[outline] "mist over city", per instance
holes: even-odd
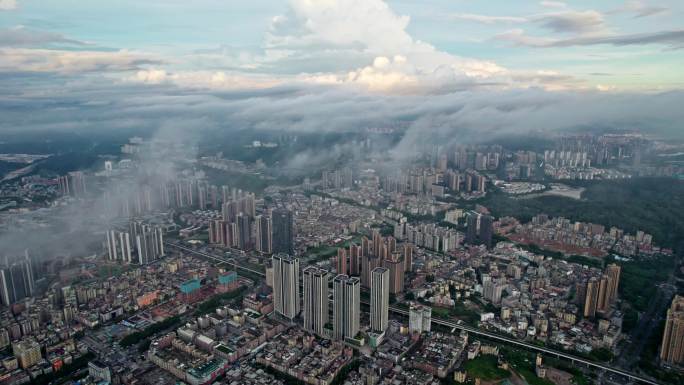
[[[156,0],[146,1],[0,0],[0,384],[377,385],[485,385],[684,384],[684,23],[684,3],[673,0],[540,1],[258,0],[252,2]]]

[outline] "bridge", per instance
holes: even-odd
[[[452,321],[439,318],[431,317],[432,324],[447,327],[452,329],[461,330],[490,339],[521,347],[532,351],[546,354],[569,360],[574,363],[576,362],[614,374],[622,376],[637,382],[654,385],[661,385],[660,383],[633,373],[601,363],[593,361],[560,351],[539,346],[526,342],[482,330]],[[213,255],[177,244],[164,241],[165,245],[190,253],[225,263],[233,267],[236,271],[241,270],[264,277],[266,273],[249,268],[240,265],[223,257]],[[390,306],[389,311],[395,314],[408,317],[410,313],[406,310],[395,306]],[[363,304],[369,305],[367,301],[362,301]]]
[[[454,329],[463,330],[470,333],[509,344],[519,346],[529,350],[546,354],[569,360],[574,363],[577,362],[615,374],[623,376],[631,380],[647,384],[660,385],[659,383],[627,371],[616,368],[611,366],[586,359],[560,351],[543,347],[497,334],[484,331],[480,329],[444,319],[433,317],[431,320],[433,324],[448,327]],[[389,310],[394,313],[408,317],[409,311],[396,307],[390,306]]]

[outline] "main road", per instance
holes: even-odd
[[[202,251],[197,250],[178,244],[166,241],[163,242],[167,246],[178,249],[182,251],[194,254],[230,265],[237,271],[246,271],[250,273],[265,277],[265,273],[261,271],[242,266],[236,263],[234,258],[225,258],[227,257],[213,255]]]
[[[542,347],[522,341],[492,333],[473,327],[447,320],[433,317],[431,322],[434,324],[464,331],[506,343],[523,347],[527,349],[555,356],[583,364],[603,370],[608,372],[626,377],[631,380],[654,385],[659,385],[658,382],[645,378],[633,373],[604,364],[589,360],[560,351]],[[390,306],[389,310],[394,313],[409,317],[409,311],[396,307]]]
[[[592,367],[625,377],[631,380],[647,384],[661,385],[657,382],[643,377],[636,374],[601,363],[589,360],[560,351],[539,346],[526,342],[481,330],[480,329],[444,319],[433,317],[431,318],[433,324],[464,331],[509,344],[522,347],[526,349],[569,360],[574,363],[577,362]],[[181,245],[164,241],[165,245],[190,253],[231,265],[236,271],[240,270],[265,277],[265,273],[260,271],[245,267],[238,264],[223,257],[210,254]],[[409,313],[407,310],[390,305],[389,310],[393,313],[403,316],[408,317]],[[368,305],[366,301],[361,302]]]

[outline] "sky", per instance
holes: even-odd
[[[460,128],[473,132],[511,132],[595,125],[681,134],[684,79],[684,3],[680,0],[608,0],[598,1],[346,0],[145,0],[89,1],[77,0],[0,0],[0,114],[0,131],[40,129],[52,130],[151,127],[164,126],[168,120],[252,129],[279,128],[298,130],[344,130],[403,121],[415,128],[415,136],[428,129],[457,135]]]

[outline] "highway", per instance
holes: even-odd
[[[559,351],[542,347],[522,341],[481,330],[480,329],[440,318],[432,317],[432,324],[443,326],[454,329],[462,330],[491,339],[522,347],[526,349],[550,355],[569,360],[574,363],[576,362],[622,376],[634,381],[647,384],[660,385],[658,382],[645,378],[633,373],[604,364],[589,360]],[[245,271],[265,277],[265,273],[238,265],[233,261],[227,260],[226,258],[213,255],[180,245],[167,242],[163,242],[167,245],[189,253],[191,253],[222,262],[231,265],[236,271],[241,270]],[[409,311],[391,305],[389,309],[392,313],[408,317]],[[366,302],[362,301],[363,304],[369,304]]]
[[[164,241],[164,245],[174,248],[190,253],[198,255],[214,260],[227,264],[233,267],[236,271],[246,271],[260,276],[265,278],[265,273],[261,271],[256,270],[239,265],[233,261],[229,258],[213,255],[184,246],[177,244]]]
[[[532,344],[481,330],[477,328],[438,318],[432,317],[433,324],[466,331],[478,335],[510,344],[520,346],[527,349],[555,356],[577,362],[609,372],[629,378],[631,380],[648,384],[659,385],[659,383],[624,370],[618,369],[611,366],[596,362],[555,350],[542,347]],[[408,317],[409,311],[399,308],[390,306],[390,312]]]

